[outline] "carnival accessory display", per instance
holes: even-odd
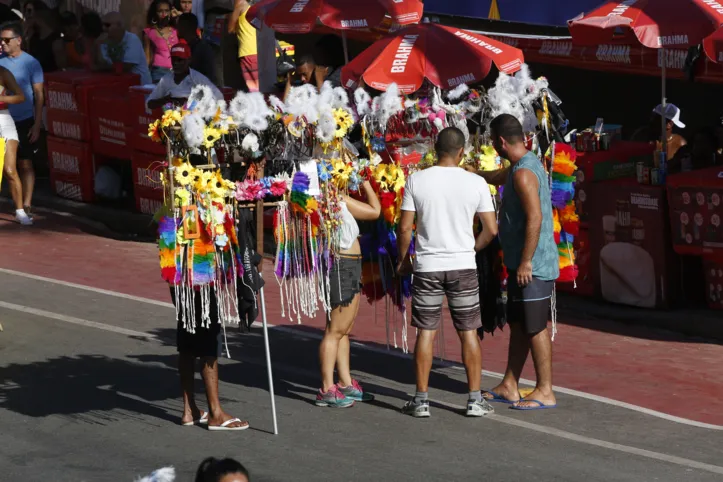
[[[167,197],[166,206],[159,214],[159,242],[162,276],[177,291],[177,307],[187,329],[193,330],[192,291],[202,293],[202,319],[207,323],[210,295],[216,295],[223,321],[237,321],[238,315],[234,310],[235,285],[243,272],[235,229],[235,206],[246,203],[273,202],[277,207],[274,219],[276,250],[274,272],[281,288],[282,314],[301,322],[302,316],[314,317],[320,309],[331,311],[329,292],[331,268],[340,252],[341,204],[343,196],[356,196],[363,182],[368,181],[379,197],[383,212],[373,228],[362,226],[363,292],[370,302],[386,298],[402,315],[402,347],[406,350],[406,303],[411,295],[411,277],[399,277],[393,268],[397,265],[396,231],[401,213],[401,203],[407,176],[436,163],[433,147],[438,132],[451,125],[460,128],[468,140],[464,161],[486,171],[505,167],[483,132],[491,117],[506,112],[517,116],[531,133],[544,132],[549,119],[535,110],[535,103],[545,96],[546,80],[532,80],[525,65],[515,77],[503,75],[488,93],[461,85],[447,92],[428,84],[415,94],[403,96],[394,84],[375,98],[362,88],[351,94],[326,82],[319,91],[310,85],[292,88],[284,101],[271,95],[267,102],[261,94],[238,93],[231,102],[216,100],[208,87],[195,87],[185,105],[165,110],[162,117],[149,126],[149,138],[169,144],[175,157],[163,176]],[[573,281],[576,271],[571,244],[576,234],[577,218],[572,201],[575,165],[573,152],[558,143],[551,160],[551,183],[555,213],[556,241],[560,250],[561,281]],[[229,179],[211,161],[214,152],[225,152],[225,164],[245,166]],[[388,310],[386,316],[394,343],[398,347],[396,315]],[[368,155],[365,159],[349,141],[357,131]],[[189,159],[200,154],[208,159],[210,164],[193,167]],[[467,125],[479,127],[471,135]],[[257,175],[259,165],[268,175]]]

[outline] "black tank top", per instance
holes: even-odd
[[[52,72],[58,70],[53,50],[53,44],[57,39],[61,38],[59,33],[53,33],[42,39],[37,36],[38,35],[32,37],[30,43],[30,54],[38,60],[44,72]]]

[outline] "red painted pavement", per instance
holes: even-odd
[[[689,419],[723,425],[723,346],[695,341],[638,327],[630,327],[610,321],[584,322],[585,328],[565,324],[564,316],[554,346],[554,381],[556,385],[606,397]],[[0,267],[32,274],[169,302],[167,288],[160,279],[157,252],[153,244],[118,241],[88,233],[83,223],[54,215],[47,218],[37,214],[35,227],[23,227],[11,221],[10,216],[0,214]],[[363,303],[354,330],[355,339],[361,342],[386,344],[384,305],[371,306]],[[504,371],[508,338],[505,332],[483,341],[484,368],[496,372]],[[281,318],[279,292],[277,282],[271,277],[267,280],[266,299],[271,324],[296,324],[290,320]],[[444,355],[447,359],[459,361],[460,356],[457,338],[448,322],[445,331]],[[305,327],[324,328],[323,317],[303,321]],[[523,376],[534,379],[530,360]],[[410,344],[413,348],[414,330],[410,328]],[[486,378],[484,386],[489,388],[493,380]]]

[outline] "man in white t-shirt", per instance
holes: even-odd
[[[190,68],[191,54],[190,46],[185,41],[171,47],[171,56],[173,71],[164,75],[148,98],[147,105],[149,109],[159,108],[169,103],[184,104],[188,98],[194,86],[199,85],[205,85],[210,88],[216,100],[222,100],[223,96],[216,86],[203,74]]]
[[[489,187],[483,179],[458,167],[464,154],[465,136],[458,128],[448,128],[440,132],[435,148],[438,158],[438,165],[411,175],[405,187],[398,243],[400,260],[398,271],[403,273],[410,268],[409,248],[416,214],[416,236],[412,307],[413,324],[418,330],[415,354],[417,381],[416,396],[402,408],[404,413],[417,417],[429,417],[428,384],[433,358],[433,342],[441,323],[443,300],[446,295],[453,323],[462,344],[463,361],[467,372],[469,391],[466,415],[479,417],[495,411],[481,396],[481,352],[476,331],[481,325],[478,278],[476,268],[475,253],[489,244],[497,234],[496,215]],[[473,231],[473,223],[475,214],[482,221],[483,231],[476,240]]]

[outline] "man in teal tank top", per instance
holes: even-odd
[[[540,159],[526,149],[522,126],[514,116],[503,114],[494,119],[490,125],[492,141],[500,156],[510,161],[511,167],[499,171],[479,173],[490,183],[504,186],[499,217],[499,233],[505,264],[509,273],[507,315],[511,332],[508,365],[504,378],[498,386],[483,395],[490,401],[510,404],[514,410],[535,410],[556,407],[556,400],[552,391],[551,340],[547,329],[555,280],[559,275],[558,253],[554,238],[550,187],[548,177]],[[518,382],[530,350],[533,358],[537,379],[536,389],[523,400],[519,395]]]

